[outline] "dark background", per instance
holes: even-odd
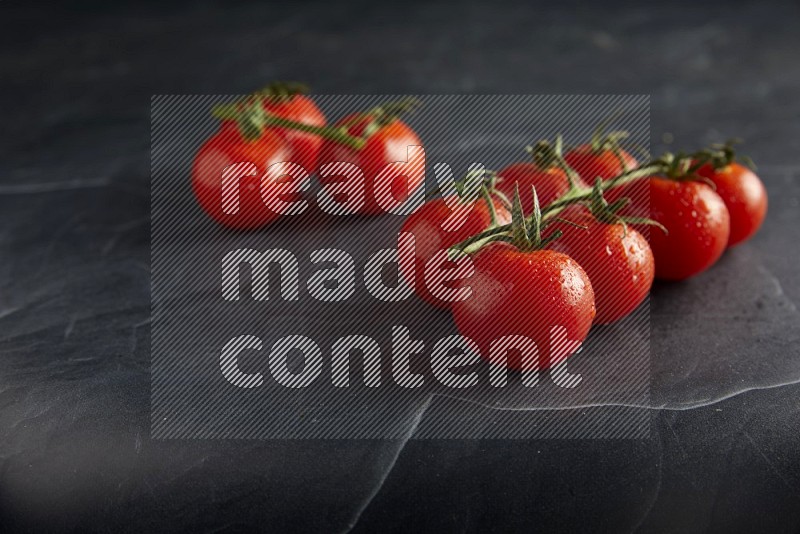
[[[3,0],[0,4],[0,372],[0,530],[111,531],[401,531],[800,532],[800,430],[797,303],[800,299],[797,264],[800,43],[797,3],[685,2],[649,6],[636,2],[611,4],[479,3],[458,4],[208,3],[86,3],[70,6]],[[738,262],[752,266],[752,287],[769,287],[777,304],[757,320],[788,322],[772,340],[759,339],[757,332],[730,357],[714,352],[714,334],[738,319],[732,315],[698,317],[700,329],[669,329],[680,317],[655,316],[674,341],[656,357],[666,361],[685,347],[703,346],[727,381],[733,368],[740,387],[716,396],[688,395],[685,404],[645,407],[653,420],[650,440],[160,442],[149,439],[149,104],[152,94],[243,94],[273,79],[305,79],[320,93],[622,93],[652,95],[652,145],[662,149],[666,131],[676,140],[669,148],[692,146],[742,136],[770,191],[770,215],[759,236],[726,256],[718,268]],[[714,270],[686,284],[655,287],[654,301],[697,295],[714,279]],[[783,380],[754,380],[741,358],[762,366],[782,361]],[[726,288],[720,298],[747,294],[747,280]],[[691,367],[675,370],[691,378]]]

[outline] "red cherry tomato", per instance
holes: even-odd
[[[287,98],[263,98],[263,105],[266,112],[279,117],[312,126],[326,127],[326,120],[324,114],[309,97],[301,94],[296,94]],[[277,127],[269,127],[268,129],[285,140],[290,147],[290,157],[286,160],[300,165],[310,174],[316,171],[319,154],[324,140],[318,135],[294,129]]]
[[[595,324],[610,324],[627,316],[641,304],[651,289],[655,272],[653,253],[645,237],[629,225],[601,223],[585,207],[575,205],[561,212],[558,216],[587,228],[576,228],[557,222],[552,225],[561,228],[564,235],[552,243],[549,248],[571,256],[588,274],[594,292],[597,311]]]
[[[331,141],[325,142],[320,156],[319,167],[332,162],[348,162],[357,165],[364,175],[365,197],[364,206],[357,212],[365,214],[381,214],[385,212],[376,199],[374,192],[376,179],[381,170],[389,163],[404,162],[409,159],[408,146],[422,146],[422,142],[414,131],[400,119],[395,119],[368,136],[365,145],[359,150]],[[403,203],[420,187],[424,185],[424,161],[413,159],[408,164],[406,175],[398,175],[392,182],[390,188],[394,202],[391,207],[395,207]],[[344,127],[350,135],[359,137],[364,136],[372,118],[353,113],[337,122],[335,126]],[[337,176],[319,178],[323,185],[337,181]]]
[[[723,200],[730,214],[730,236],[728,242],[728,248],[740,243],[753,236],[762,224],[766,215],[768,205],[767,192],[762,182],[755,173],[743,165],[734,162],[726,166],[716,170],[710,165],[706,164],[697,171],[699,175],[712,181],[716,187],[716,192]]]
[[[576,261],[561,253],[550,250],[520,251],[511,244],[498,242],[487,245],[474,256],[475,274],[460,283],[472,287],[471,298],[452,304],[454,319],[460,333],[476,342],[484,358],[490,359],[490,348],[493,341],[506,336],[524,336],[533,341],[538,349],[538,366],[522,358],[522,351],[509,351],[507,366],[519,370],[536,368],[545,369],[561,362],[573,354],[576,347],[556,341],[551,348],[555,329],[564,333],[570,342],[582,342],[587,336],[595,316],[594,295],[589,277]]]
[[[668,230],[667,234],[655,227],[644,233],[648,236],[655,260],[656,278],[668,280],[682,280],[703,272],[719,260],[727,245],[730,232],[730,216],[724,202],[711,187],[701,182],[685,180],[679,181],[665,178],[651,177],[611,191],[606,195],[610,202],[621,197],[630,197],[634,202],[628,210],[634,215],[648,217],[660,223]]]
[[[414,263],[401,262],[403,275],[408,282],[414,280],[415,291],[419,297],[434,306],[444,308],[450,307],[451,303],[441,300],[432,294],[425,283],[424,273],[426,264],[435,254],[487,229],[491,223],[491,216],[488,204],[484,198],[478,198],[463,224],[452,232],[443,227],[453,212],[442,197],[427,202],[407,218],[400,231],[413,234],[415,238]],[[510,212],[497,200],[494,204],[498,225],[511,223]]]
[[[584,144],[572,149],[565,154],[564,158],[568,165],[579,174],[586,183],[593,183],[597,177],[607,180],[616,177],[625,171],[635,168],[638,164],[637,160],[627,152],[621,149],[616,152],[612,150],[603,148],[595,151],[591,144]]]
[[[523,208],[527,210],[533,205],[532,186],[535,186],[541,207],[548,205],[569,190],[569,181],[565,171],[557,167],[541,168],[536,162],[522,162],[509,165],[497,173],[500,179],[495,188],[511,199],[515,192],[516,184],[519,185],[520,196]]]
[[[206,141],[195,156],[192,172],[192,185],[195,196],[201,208],[213,219],[224,226],[240,229],[249,229],[261,227],[281,216],[268,209],[262,200],[260,188],[261,182],[267,167],[273,163],[287,161],[290,150],[286,142],[272,132],[265,132],[258,140],[244,141],[235,122],[227,121],[221,125],[219,132]],[[256,169],[252,176],[243,176],[239,178],[238,196],[238,212],[233,214],[225,213],[222,200],[223,171],[231,165],[242,163],[242,170],[247,162],[254,164]]]

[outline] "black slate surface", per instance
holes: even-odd
[[[491,531],[796,532],[800,529],[800,414],[797,400],[800,389],[797,252],[800,128],[799,7],[790,3],[680,3],[660,5],[432,4],[219,4],[35,6],[7,0],[0,4],[3,125],[0,141],[0,530],[111,531]],[[655,331],[664,342],[655,362],[669,372],[670,357],[676,358],[672,388],[645,410],[652,416],[651,440],[162,442],[149,439],[149,105],[152,94],[191,93],[230,94],[246,92],[270,79],[306,79],[321,93],[623,93],[652,95],[653,148],[664,148],[662,132],[674,134],[676,148],[743,136],[770,192],[770,216],[758,237],[729,254],[712,271],[685,284],[656,286],[654,293]],[[692,361],[675,357],[700,346]],[[749,274],[725,284],[731,272]]]

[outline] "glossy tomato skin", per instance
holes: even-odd
[[[621,149],[618,156],[614,151],[605,149],[595,152],[590,144],[583,144],[576,147],[567,152],[564,158],[568,165],[579,174],[583,181],[590,184],[594,183],[597,177],[607,180],[615,177],[628,170],[634,169],[639,164],[631,154]]]
[[[219,132],[206,141],[196,154],[192,169],[192,185],[196,200],[205,213],[217,222],[227,227],[239,229],[250,229],[262,227],[281,216],[268,209],[261,198],[260,185],[266,169],[270,164],[288,160],[290,149],[283,139],[270,132],[265,132],[260,139],[252,141],[243,140],[236,125],[228,122],[222,124]],[[245,176],[239,179],[239,213],[228,214],[223,211],[222,200],[222,178],[224,169],[231,165],[245,162],[254,163],[258,172],[253,176]]]
[[[667,229],[668,233],[654,227],[643,233],[647,236],[654,256],[656,268],[656,278],[667,280],[682,280],[701,273],[716,263],[726,249],[730,232],[730,218],[728,210],[720,196],[708,185],[697,181],[683,180],[679,181],[656,177],[651,177],[614,190],[607,195],[610,201],[620,197],[628,197],[634,200],[628,211],[634,215],[648,217],[660,223]]]
[[[643,302],[651,289],[655,273],[655,264],[653,254],[645,237],[630,225],[626,227],[621,224],[607,224],[597,221],[585,207],[575,205],[561,212],[560,217],[585,227],[578,228],[557,222],[553,226],[561,228],[564,235],[551,244],[550,248],[568,255],[576,261],[587,272],[594,291],[597,312],[594,323],[599,324],[610,324],[627,316]]]
[[[460,284],[472,287],[472,296],[466,300],[454,303],[452,309],[454,319],[460,333],[476,342],[484,359],[490,359],[491,341],[510,335],[524,336],[533,341],[539,350],[539,369],[546,369],[563,361],[573,353],[562,345],[551,351],[552,328],[562,327],[569,341],[582,342],[587,336],[595,316],[594,294],[588,275],[573,259],[559,252],[548,250],[523,252],[508,243],[492,243],[479,251],[474,258],[475,274]],[[518,351],[512,351],[508,356],[508,367],[519,370],[530,368],[522,359]]]
[[[452,304],[436,297],[429,290],[425,282],[425,265],[435,254],[487,229],[492,222],[489,207],[484,198],[478,198],[472,210],[461,226],[449,232],[444,226],[452,212],[446,201],[442,197],[427,202],[407,218],[400,231],[413,234],[415,239],[414,262],[401,262],[401,271],[405,279],[409,284],[413,279],[416,294],[427,303],[440,308],[449,308]],[[494,204],[499,225],[511,223],[511,215],[498,199]]]
[[[551,203],[569,190],[569,181],[567,175],[562,169],[555,167],[543,169],[533,162],[522,162],[509,165],[497,173],[500,179],[495,187],[510,199],[514,197],[516,184],[518,184],[522,206],[526,212],[532,209],[533,201],[532,186],[535,186],[540,205],[543,207]]]
[[[287,141],[290,149],[290,155],[286,160],[301,165],[310,175],[316,171],[319,154],[324,140],[317,135],[293,129],[274,127],[267,129]],[[324,127],[327,123],[324,114],[310,98],[301,94],[296,94],[289,100],[262,99],[265,111],[282,118],[313,126]]]
[[[347,162],[357,165],[364,174],[365,184],[365,203],[358,213],[370,215],[384,214],[385,210],[379,205],[374,194],[376,177],[388,163],[403,162],[409,159],[408,146],[423,146],[421,140],[411,128],[398,118],[368,137],[360,151],[332,141],[325,142],[320,157],[319,168],[328,163]],[[408,162],[406,169],[408,176],[399,176],[391,183],[391,192],[395,201],[392,208],[401,204],[409,198],[418,188],[424,185],[425,162],[417,159]],[[345,126],[349,134],[358,137],[363,136],[369,120],[365,118],[360,119],[356,113],[337,122],[335,126]],[[336,176],[319,178],[323,185],[337,180]]]
[[[713,182],[716,187],[715,191],[723,200],[730,214],[730,232],[728,247],[732,247],[752,237],[761,226],[766,216],[768,205],[767,192],[762,182],[757,175],[745,166],[734,162],[717,170],[709,165],[705,165],[699,169],[697,173]]]

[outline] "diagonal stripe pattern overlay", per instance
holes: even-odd
[[[303,206],[259,229],[231,230],[209,219],[195,202],[191,179],[195,156],[204,142],[218,131],[219,122],[209,114],[214,105],[235,100],[238,96],[162,95],[151,98],[152,387],[151,392],[152,437],[159,439],[380,439],[431,438],[642,438],[649,435],[649,411],[630,408],[649,404],[651,310],[647,300],[622,321],[606,326],[594,326],[580,352],[552,370],[529,374],[495,369],[475,354],[477,347],[459,334],[448,311],[430,306],[415,296],[393,267],[403,214],[349,215],[336,207],[310,168]],[[529,161],[524,146],[562,134],[568,146],[587,142],[599,121],[615,116],[614,128],[630,132],[629,144],[647,152],[650,139],[649,96],[637,95],[416,95],[422,106],[402,119],[418,133],[425,151],[425,193],[434,196],[438,186],[434,166],[445,162],[458,179],[476,162],[494,171],[514,162]],[[322,95],[312,97],[332,123],[349,114],[410,95]],[[225,196],[226,209],[236,209],[235,198]],[[333,270],[339,283],[330,284]]]

